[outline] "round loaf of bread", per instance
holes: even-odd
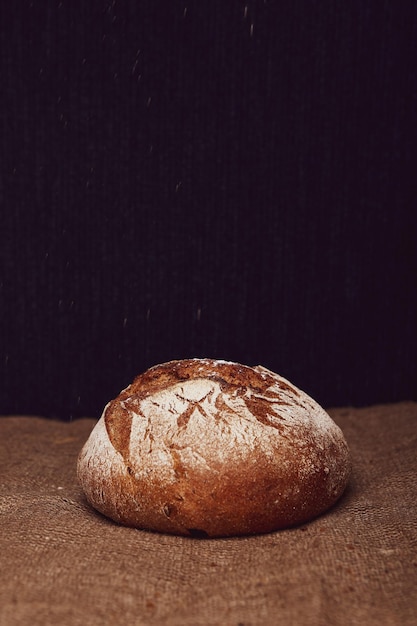
[[[260,366],[250,367],[231,362],[207,359],[191,359],[174,361],[153,367],[141,375],[115,399],[108,404],[79,455],[78,476],[87,499],[94,508],[119,523],[143,529],[199,537],[215,537],[263,533],[303,523],[322,513],[334,504],[346,487],[350,471],[349,450],[342,432],[326,412],[309,396],[280,376]]]

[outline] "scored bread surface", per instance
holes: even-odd
[[[99,511],[122,524],[164,532],[200,536],[224,536],[267,532],[307,521],[330,507],[340,496],[346,485],[350,470],[349,451],[341,430],[317,403],[282,377],[260,366],[250,367],[230,362],[207,359],[189,359],[156,366],[145,372],[108,404],[79,456],[78,475],[88,500]]]

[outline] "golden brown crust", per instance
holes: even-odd
[[[280,376],[261,367],[253,368],[234,363],[205,359],[189,359],[156,366],[136,378],[133,383],[108,405],[80,455],[78,467],[79,478],[90,503],[102,513],[123,524],[164,532],[197,536],[225,536],[266,532],[304,522],[323,512],[339,498],[347,483],[350,469],[349,451],[341,431],[319,405]]]

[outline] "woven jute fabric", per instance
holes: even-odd
[[[86,418],[68,423],[33,417],[0,417],[0,626],[31,625],[120,625],[219,625],[223,626],[288,625],[306,626],[377,625],[409,626],[417,624],[417,403],[410,402],[359,409],[342,408],[328,411],[343,430],[352,452],[353,472],[347,492],[332,510],[304,526],[261,536],[210,540],[167,536],[119,526],[90,509],[76,480],[76,458],[96,420]]]

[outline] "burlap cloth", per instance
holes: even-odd
[[[416,475],[417,403],[404,403],[360,409],[336,409],[329,412],[343,430],[353,453],[354,472],[347,493],[333,510],[305,526],[262,536],[217,540],[204,540],[165,536],[119,526],[90,510],[76,481],[75,460],[95,421],[90,418],[66,423],[31,417],[0,417],[0,538],[1,544],[0,597],[0,626],[29,625],[202,625],[243,626],[262,625],[417,625],[417,479]]]

